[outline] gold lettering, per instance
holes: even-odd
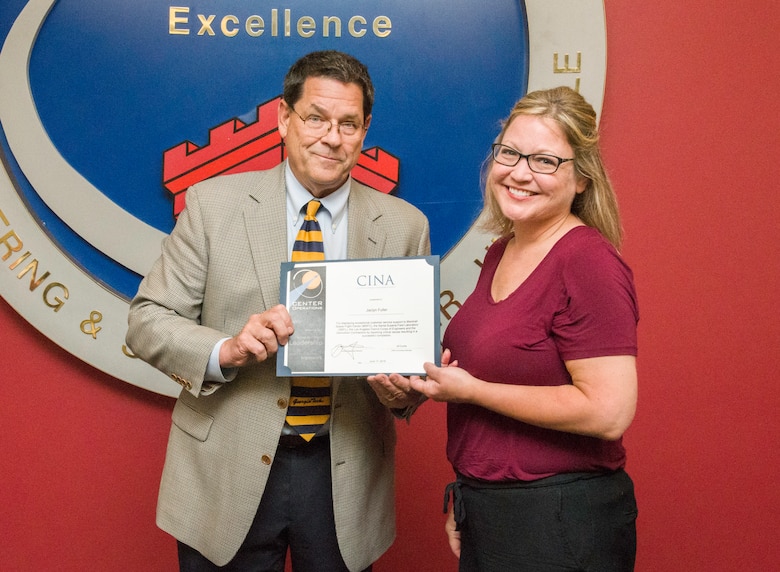
[[[138,359],[138,356],[135,355],[129,348],[129,347],[123,344],[122,347],[122,351],[124,355],[132,359]]]
[[[558,53],[554,51],[553,58],[553,72],[557,74],[562,73],[568,73],[577,74],[581,73],[582,67],[582,52],[577,52],[577,63],[576,67],[570,67],[569,62],[569,54],[564,54],[564,63],[563,67],[559,67],[558,62]],[[575,80],[575,84],[574,89],[579,93],[581,78],[577,77]]]
[[[454,293],[450,290],[446,290],[440,293],[440,308],[442,314],[449,320],[451,320],[455,312],[450,313],[448,310],[451,306],[455,306],[456,310],[455,311],[461,307],[461,303],[456,300]],[[446,303],[442,304],[441,299],[446,296],[447,298]]]
[[[13,253],[22,250],[23,244],[21,240],[18,236],[15,231],[11,230],[2,237],[0,237],[0,242],[6,246],[6,252],[2,256],[3,261],[7,260]],[[12,246],[8,242],[13,239],[16,245]],[[4,219],[5,224],[8,225],[8,222]]]
[[[42,284],[43,284],[50,275],[48,270],[38,278],[38,270],[39,264],[38,260],[33,258],[30,262],[19,271],[17,278],[21,280],[26,274],[31,273],[29,291],[33,292]],[[6,251],[2,256],[3,261],[8,260],[13,253],[18,252],[23,248],[23,242],[18,236],[15,231],[11,230],[0,238],[0,243],[5,245]],[[68,300],[68,291],[66,287],[60,283],[55,282],[48,285],[43,292],[43,300],[45,304],[56,312],[63,306],[64,301],[56,296],[52,300],[49,293],[53,288],[57,287],[62,289],[64,298]],[[9,270],[15,270],[31,257],[31,251],[26,251],[9,265]],[[0,219],[8,227],[10,223],[2,211],[0,211]]]
[[[577,65],[573,68],[569,66],[569,54],[564,54],[564,66],[559,68],[558,61],[558,57],[559,55],[556,51],[553,55],[553,69],[554,73],[581,73],[582,65],[582,53],[577,51]]]
[[[53,282],[46,287],[43,292],[43,302],[49,307],[54,309],[54,312],[58,312],[61,309],[65,302],[61,298],[56,296],[50,297],[50,291],[54,288],[59,288],[62,292],[62,296],[65,300],[69,299],[69,292],[66,286],[58,282]]]
[[[236,16],[232,15],[228,15],[222,18],[221,25],[221,30],[224,35],[228,37],[235,37],[238,33],[238,27],[229,28],[227,23],[239,24],[239,20]]]
[[[390,18],[385,16],[379,16],[373,20],[373,29],[374,35],[380,38],[386,37],[390,35],[392,30],[392,24]]]
[[[84,334],[91,335],[95,340],[97,337],[97,333],[103,328],[95,325],[102,320],[102,314],[98,311],[92,311],[90,314],[90,318],[85,320],[81,322],[80,326],[81,330]]]
[[[482,268],[483,265],[483,261],[479,259],[474,259],[473,261],[478,267]],[[485,246],[485,251],[487,251],[490,247],[497,239],[495,236],[493,239],[492,237],[490,244],[489,244]]]
[[[15,261],[10,265],[9,264],[9,269],[13,270],[18,266],[31,255],[30,251],[26,251],[20,258]]]
[[[50,272],[46,271],[40,278],[37,278],[38,263],[38,259],[33,259],[27,266],[23,268],[17,276],[20,279],[32,269],[32,275],[30,281],[30,291],[33,291],[50,276]],[[18,261],[10,268],[13,269],[21,261]],[[24,257],[25,258],[29,255],[29,251]]]
[[[362,16],[356,16],[351,17],[348,24],[348,29],[351,36],[356,37],[361,37],[366,34],[366,30],[364,27],[358,30],[356,27],[356,23],[360,22],[359,23],[365,26],[367,22]]]
[[[257,37],[261,36],[264,32],[264,22],[263,18],[257,15],[253,15],[248,18],[245,25],[246,30],[248,35],[253,37]]]
[[[198,14],[198,18],[201,23],[201,27],[197,34],[199,37],[207,33],[208,35],[213,36],[215,35],[211,25],[216,16],[214,15],[210,15],[207,17],[201,14]]]
[[[179,14],[188,14],[190,9],[187,7],[177,7],[171,6],[169,9],[169,34],[174,35],[188,35],[191,31],[188,29],[178,28],[176,24],[187,24],[189,19],[185,16],[180,18]]]
[[[327,16],[323,18],[323,37],[330,37],[330,24],[333,24],[335,28],[335,37],[341,37],[341,19],[337,17],[333,16]]]
[[[294,30],[300,38],[309,38],[320,32],[323,37],[342,38],[342,18],[338,16],[322,16],[321,30],[318,30],[318,22],[314,17],[306,15],[293,19],[292,9],[285,7],[280,23],[280,8],[271,8],[270,13],[270,36],[275,37],[291,37]],[[209,36],[216,36],[218,31],[223,37],[237,37],[243,30],[249,37],[258,37],[264,35],[266,28],[266,21],[262,16],[255,14],[244,17],[231,14],[221,16],[219,20],[217,14],[196,14],[200,26],[197,35],[202,37]],[[356,38],[362,38],[372,31],[375,37],[384,38],[392,33],[392,20],[387,16],[377,16],[371,21],[360,15],[354,15],[348,19],[347,29],[350,36]],[[189,24],[190,7],[178,6],[169,6],[169,35],[189,35],[191,31]]]
[[[304,16],[299,19],[297,25],[297,31],[299,36],[307,38],[313,36],[316,30],[316,24],[313,18],[308,16]]]

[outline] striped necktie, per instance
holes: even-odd
[[[291,261],[296,262],[302,261],[325,260],[322,234],[320,226],[315,216],[321,205],[318,200],[310,200],[306,206],[306,212],[303,224],[297,235],[292,250]]]
[[[317,377],[297,377],[292,380],[291,394],[286,417],[287,424],[295,430],[305,441],[310,441],[330,416],[330,379]],[[316,200],[311,200],[307,205],[303,224],[296,237],[291,256],[292,262],[325,260],[321,228],[315,216],[322,203]]]

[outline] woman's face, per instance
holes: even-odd
[[[523,158],[513,168],[493,161],[488,180],[489,187],[504,215],[517,224],[522,224],[525,229],[533,226],[542,228],[560,221],[570,213],[572,203],[576,195],[585,189],[586,181],[577,177],[573,161],[562,162],[555,173],[541,174],[530,170],[527,159]],[[505,132],[501,143],[524,155],[537,154],[553,155],[562,158],[573,158],[573,151],[558,125],[550,119],[543,117],[520,115],[511,122]]]

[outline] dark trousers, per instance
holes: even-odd
[[[485,488],[461,483],[458,487],[461,499],[461,547],[460,572],[631,572],[634,568],[636,545],[636,524],[637,510],[632,481],[623,470],[599,476],[583,475],[572,480],[561,475],[540,481],[539,487]]]
[[[211,572],[215,571],[240,572],[283,572],[289,547],[294,572],[348,572],[340,553],[336,537],[332,502],[329,441],[327,437],[315,438],[311,443],[292,448],[279,446],[259,508],[246,538],[233,560],[223,567],[216,566],[190,547],[179,542],[179,562],[181,572]]]

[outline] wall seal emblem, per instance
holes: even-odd
[[[537,0],[478,3],[432,0],[422,5],[399,0],[366,3],[338,0],[316,7],[302,0],[262,8],[237,0],[214,3],[195,0],[164,6],[158,2],[107,0],[7,0],[0,9],[0,295],[34,327],[76,357],[121,380],[164,395],[175,396],[181,388],[131,354],[124,345],[128,303],[144,274],[158,255],[160,242],[172,228],[191,174],[198,169],[207,176],[234,169],[263,167],[264,161],[281,160],[266,106],[280,96],[283,73],[300,54],[327,47],[353,53],[367,64],[378,89],[374,119],[355,178],[383,192],[392,192],[418,206],[431,220],[433,252],[441,256],[441,331],[474,286],[485,250],[492,239],[474,228],[481,205],[478,170],[511,104],[529,90],[566,84],[584,93],[600,115],[606,71],[606,36],[603,2],[588,0]],[[253,143],[261,152],[240,156]]]

